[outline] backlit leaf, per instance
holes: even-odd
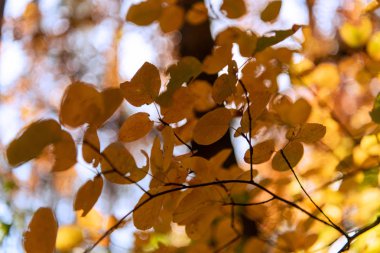
[[[218,77],[216,81],[214,83],[212,90],[212,96],[215,102],[219,104],[221,104],[231,95],[235,93],[237,80],[235,76],[234,75],[226,74],[222,74],[222,75]]]
[[[194,3],[189,11],[187,11],[186,16],[186,20],[189,24],[194,25],[198,25],[208,20],[208,11],[204,3],[202,2],[197,2],[195,3]]]
[[[104,104],[103,99],[100,93],[92,86],[88,84],[80,82],[76,82],[68,86],[63,97],[60,109],[60,122],[65,125],[76,128],[86,123],[90,124],[94,123],[103,115],[104,111]]]
[[[119,140],[123,141],[124,142],[131,142],[139,139],[143,137],[148,134],[151,130],[153,126],[153,122],[149,119],[149,114],[144,112],[139,112],[135,114],[134,114],[127,118],[121,127],[119,131]]]
[[[130,103],[135,106],[141,106],[145,104],[149,104],[153,102],[158,95],[161,85],[161,81],[158,69],[151,63],[145,62],[140,68],[131,80],[126,82],[122,83],[120,87],[123,93],[125,99]]]
[[[246,9],[245,1],[243,0],[223,0],[223,4],[221,6],[221,11],[224,12],[227,17],[233,19],[239,18],[245,14],[247,10]]]
[[[190,116],[193,112],[194,100],[194,96],[191,92],[191,90],[187,87],[181,87],[175,91],[172,97],[172,102],[169,107],[163,106],[161,106],[161,112],[164,117],[163,120],[168,123],[175,123]]]
[[[292,105],[290,109],[287,113],[287,117],[286,120],[289,124],[294,125],[305,123],[309,116],[311,112],[311,105],[304,98],[300,98]]]
[[[371,110],[370,115],[372,119],[372,121],[378,124],[380,124],[380,94],[379,92],[375,100],[372,111]]]
[[[162,130],[163,142],[163,169],[164,171],[168,169],[172,160],[173,156],[174,144],[175,138],[173,129],[169,126],[167,126]]]
[[[146,166],[149,166],[148,163],[149,160],[147,160],[147,165],[142,169],[137,168],[136,162],[130,152],[125,148],[123,144],[119,142],[115,142],[110,144],[102,153],[103,158],[101,162],[101,169],[102,173],[106,179],[113,183],[120,184],[130,184],[135,183],[139,181],[145,177],[146,173]],[[147,156],[146,154],[143,155]]]
[[[52,120],[43,120],[35,122],[30,125],[20,133],[17,138],[12,141],[7,148],[6,153],[9,164],[13,166],[18,166],[40,155],[44,148],[49,145],[60,141],[62,137],[61,132],[61,127],[56,121]]]
[[[273,139],[272,139],[256,144],[253,148],[252,160],[252,164],[258,164],[263,163],[269,160],[271,157],[274,151],[274,145],[275,143]],[[250,150],[248,149],[245,154],[244,157],[244,161],[248,163],[250,163]]]
[[[77,160],[76,161],[77,153],[76,146],[74,141],[71,135],[67,132],[62,130],[61,133],[61,140],[57,142],[54,143],[54,147],[53,152],[55,156],[55,161],[52,170],[53,171],[57,172],[58,171],[63,171],[69,169],[76,164]]]
[[[158,21],[163,32],[166,33],[174,31],[180,29],[184,21],[184,9],[176,5],[170,5],[162,9],[161,15]]]
[[[300,142],[311,143],[315,142],[321,139],[326,133],[326,127],[320,124],[316,123],[305,123],[305,124],[292,128],[289,129],[286,135],[286,138],[292,141],[296,141]]]
[[[83,242],[84,236],[82,229],[82,228],[77,225],[66,225],[59,227],[57,235],[56,246],[56,250],[64,252],[68,252],[72,250],[76,247]]]
[[[100,127],[100,126],[112,116],[119,107],[123,101],[123,95],[121,89],[117,88],[107,88],[101,92],[101,97],[102,95],[104,105],[104,109],[103,113],[96,122],[96,126]]]
[[[101,176],[97,176],[92,180],[88,180],[85,184],[80,187],[76,195],[74,203],[74,210],[76,211],[83,210],[83,211],[81,216],[83,217],[87,215],[87,214],[92,208],[95,204],[99,198],[101,194],[103,186],[103,179]]]
[[[137,207],[141,205],[142,205],[142,206],[135,211],[133,213],[133,222],[136,228],[141,230],[145,230],[149,229],[153,227],[157,221],[157,217],[159,217],[160,212],[162,208],[163,198],[161,197],[157,197],[149,201],[145,204],[144,205],[141,204],[147,201],[150,197],[146,194],[144,194],[140,199],[136,206]]]
[[[294,168],[298,163],[301,159],[303,155],[303,145],[299,142],[290,142],[283,150],[283,152],[289,163],[292,168]],[[275,155],[272,160],[272,168],[279,171],[285,171],[290,169],[289,166],[286,161],[283,157],[280,150]]]
[[[228,27],[228,28],[221,32],[220,32],[216,38],[216,44],[219,45],[232,45],[232,43],[237,43],[239,46],[239,50],[241,55],[245,57],[250,57],[254,51],[256,47],[257,40],[257,36],[253,33],[249,31],[244,31],[236,27]]]
[[[232,55],[232,44],[226,44],[221,46],[214,48],[212,55],[207,56],[204,60],[202,70],[203,68],[203,71],[209,74],[214,74],[218,72],[223,68],[231,61]]]
[[[23,235],[23,244],[24,248],[27,253],[53,253],[55,249],[56,238],[58,229],[58,225],[54,215],[50,208],[39,208],[34,214],[32,219],[29,224],[28,229]]]
[[[282,1],[280,0],[274,0],[276,1],[269,2],[269,3],[263,11],[262,10],[261,16],[260,16],[263,21],[268,22],[272,21],[278,17],[282,4]]]
[[[89,127],[86,131],[83,138],[82,150],[82,154],[83,158],[86,162],[91,164],[95,167],[97,167],[101,159],[100,152],[100,143],[96,128]]]
[[[150,24],[159,18],[161,14],[161,1],[153,0],[148,0],[131,6],[127,13],[126,20],[134,23],[137,25],[141,26],[145,26]]]
[[[209,145],[219,140],[227,132],[232,116],[229,110],[225,108],[217,108],[201,117],[195,127],[193,133],[193,138],[196,143],[203,145]]]
[[[257,52],[263,51],[266,48],[274,45],[284,40],[290,36],[292,36],[296,31],[297,33],[298,29],[302,26],[296,25],[292,25],[294,26],[290,29],[286,30],[278,30],[270,32],[275,34],[272,36],[264,37],[260,37],[257,42],[256,51]]]

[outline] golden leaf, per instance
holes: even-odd
[[[204,60],[202,70],[206,73],[210,74],[214,74],[218,72],[223,68],[231,61],[232,55],[232,44],[224,44],[224,45],[216,47],[213,50],[212,55],[207,56]]]
[[[222,75],[218,77],[214,83],[212,90],[212,96],[215,102],[219,104],[221,104],[230,96],[236,92],[236,83],[237,81],[236,76],[228,74],[222,74]]]
[[[169,126],[167,126],[163,129],[162,133],[163,139],[163,170],[166,171],[169,167],[173,157],[174,143],[175,138],[173,129]]]
[[[164,33],[167,33],[172,32],[178,30],[182,27],[184,20],[184,9],[176,5],[170,5],[162,9],[162,12],[160,18],[158,19],[161,29]]]
[[[208,11],[204,3],[202,2],[198,2],[194,3],[189,11],[187,11],[186,16],[186,21],[192,25],[198,25],[208,20]]]
[[[142,230],[146,230],[152,228],[158,220],[157,217],[159,217],[162,208],[163,198],[164,197],[157,197],[149,201],[150,197],[149,195],[145,194],[140,198],[140,199],[135,208],[141,205],[142,206],[133,212],[133,222],[136,228]],[[145,202],[147,203],[142,205],[141,204]]]
[[[203,145],[209,145],[219,140],[227,132],[232,116],[229,110],[225,108],[218,108],[210,112],[209,112],[200,118],[193,131],[193,138],[196,143]]]
[[[132,5],[128,11],[126,18],[126,20],[135,23],[136,25],[143,26],[149,25],[160,17],[162,9],[161,6],[161,1],[153,0],[148,0],[138,4]]]
[[[293,169],[296,166],[301,159],[303,155],[303,145],[299,142],[290,142],[282,151],[290,165]],[[275,155],[272,160],[272,168],[279,171],[285,171],[290,169],[289,166],[284,158],[281,153],[281,151],[278,151]]]
[[[290,140],[291,141],[295,141],[308,143],[312,143],[317,141],[324,137],[326,133],[326,127],[320,124],[316,123],[306,123],[297,127],[291,128],[287,131],[286,138]]]
[[[81,217],[82,216],[83,217],[87,215],[87,214],[92,208],[95,204],[99,198],[101,194],[103,186],[103,178],[99,175],[92,180],[88,180],[85,184],[80,187],[76,195],[74,203],[74,210],[76,211],[83,210]]]
[[[58,225],[54,215],[50,208],[39,208],[34,214],[32,219],[29,224],[28,229],[23,235],[23,244],[24,248],[27,253],[53,253],[55,249],[56,237],[57,237]]]
[[[59,171],[63,171],[69,169],[76,164],[77,152],[75,143],[71,135],[67,132],[62,130],[61,133],[61,140],[53,144],[54,146],[53,152],[55,156],[55,161],[53,166],[52,171],[56,172]]]
[[[59,227],[57,236],[56,245],[56,249],[60,251],[67,252],[73,249],[83,242],[84,236],[82,230],[83,229],[76,225],[64,225],[66,226]]]
[[[274,145],[275,143],[273,139],[272,139],[256,144],[253,148],[252,160],[252,164],[258,164],[263,163],[269,160],[271,157],[274,151]],[[244,157],[244,161],[248,163],[250,163],[251,159],[250,158],[250,150],[248,149],[245,154]]]
[[[144,112],[139,112],[135,114],[134,114],[127,118],[123,124],[122,125],[119,131],[119,140],[123,141],[124,142],[130,142],[135,141],[143,137],[148,134],[151,130],[153,126],[153,122],[149,119],[149,114]]]
[[[120,87],[123,93],[125,99],[130,103],[135,106],[141,106],[144,104],[149,104],[153,102],[158,95],[161,85],[161,81],[158,69],[151,63],[145,62],[140,68],[131,80],[132,81],[127,81],[121,84]]]
[[[246,6],[244,0],[223,0],[223,4],[221,6],[221,11],[225,13],[225,15],[229,18],[234,19],[238,18],[242,16],[246,13]]]
[[[96,128],[90,127],[89,127],[86,131],[83,138],[82,151],[82,155],[84,160],[88,163],[92,164],[94,166],[92,167],[97,167],[101,159],[100,152],[100,143]]]

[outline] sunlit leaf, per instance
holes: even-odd
[[[100,152],[100,143],[99,138],[97,132],[95,128],[89,127],[86,131],[83,138],[82,153],[83,158],[86,162],[91,164],[95,167],[97,167],[101,159]]]
[[[371,110],[370,115],[372,119],[372,121],[378,124],[380,124],[380,94],[379,92],[375,100],[372,111]]]
[[[148,134],[151,130],[153,126],[153,122],[149,119],[149,114],[144,112],[139,112],[128,117],[125,121],[121,127],[119,131],[119,140],[123,141],[124,142],[131,142],[139,139],[143,137]]]
[[[104,112],[104,106],[103,99],[100,93],[92,86],[88,84],[80,82],[75,82],[67,87],[61,103],[60,112],[60,122],[65,125],[76,128],[86,123],[90,124],[94,123],[101,117]]]
[[[54,215],[50,208],[39,208],[34,214],[32,219],[29,224],[28,229],[23,235],[23,244],[24,248],[27,253],[53,253],[55,249],[56,237],[57,237],[58,225]]]
[[[56,121],[52,120],[41,120],[33,123],[27,127],[19,134],[17,138],[12,141],[8,146],[6,152],[7,158],[10,165],[14,166],[18,166],[40,155],[44,148],[49,145],[60,141],[62,137],[60,125]]]
[[[162,9],[161,15],[159,19],[158,20],[161,28],[163,32],[167,33],[170,32],[180,29],[184,21],[184,9],[176,5],[170,5]]]
[[[102,153],[103,158],[101,162],[101,167],[102,173],[106,179],[113,183],[120,184],[130,184],[135,183],[139,181],[145,177],[146,173],[146,168],[141,169],[137,168],[136,162],[130,152],[125,148],[123,144],[119,142],[115,142],[110,144]],[[145,166],[149,166],[148,164]]]
[[[92,208],[95,204],[99,198],[102,191],[103,185],[103,179],[101,176],[97,176],[92,180],[88,180],[85,184],[80,187],[76,195],[74,203],[74,210],[76,211],[83,210],[83,211],[81,216],[83,217],[87,215],[87,214]]]
[[[363,16],[361,19],[356,22],[345,22],[339,29],[339,33],[343,41],[349,46],[353,48],[357,48],[362,46],[366,44],[372,33],[373,28],[372,25],[370,18]]]
[[[161,1],[153,0],[148,0],[131,6],[127,13],[126,20],[134,23],[137,25],[141,26],[145,26],[150,24],[159,18],[161,14]]]
[[[120,87],[123,93],[125,99],[130,103],[135,106],[141,106],[145,104],[149,104],[153,102],[158,95],[161,85],[161,81],[158,69],[151,63],[145,62],[140,68],[131,80],[126,82],[122,83]]]
[[[323,138],[326,133],[326,127],[320,124],[316,123],[305,123],[305,124],[292,128],[289,129],[286,135],[286,138],[292,141],[296,141],[300,142],[311,143],[315,142]]]
[[[221,11],[229,18],[234,19],[238,18],[242,16],[246,13],[246,6],[244,0],[223,0],[223,2],[221,6]]]
[[[209,145],[219,140],[227,132],[232,116],[229,110],[225,108],[218,108],[210,112],[209,112],[200,118],[194,129],[193,134],[194,141],[202,145]]]
[[[202,70],[203,68],[203,71],[209,74],[214,74],[218,72],[223,68],[231,61],[232,55],[232,44],[225,44],[221,46],[213,49],[212,55],[207,56],[204,60]]]
[[[293,104],[288,112],[286,117],[286,121],[291,124],[294,125],[305,123],[309,116],[310,116],[311,110],[311,105],[305,99],[301,98],[300,98]]]
[[[77,152],[75,143],[72,137],[69,133],[65,131],[61,131],[61,140],[59,141],[54,143],[54,147],[53,152],[55,156],[55,161],[53,166],[52,171],[63,171],[68,169],[75,165],[77,161],[76,159],[77,155]]]
[[[282,4],[282,1],[280,0],[274,0],[276,1],[269,2],[269,3],[266,7],[261,13],[260,17],[263,21],[268,22],[272,21],[277,18],[278,14],[279,15]]]
[[[303,145],[299,142],[291,142],[283,149],[283,153],[285,156],[291,167],[294,168],[298,163],[301,159],[303,155]],[[283,157],[280,150],[275,155],[272,160],[272,168],[279,171],[285,171],[290,169],[289,166],[286,161]]]
[[[235,93],[236,89],[236,85],[237,81],[236,76],[228,74],[222,74],[222,75],[218,77],[216,81],[214,83],[212,90],[212,96],[215,102],[219,104],[221,104],[231,95]]]
[[[257,42],[256,51],[257,52],[259,52],[263,50],[268,47],[272,46],[282,41],[291,36],[296,32],[298,31],[298,29],[302,26],[296,25],[292,25],[294,26],[290,29],[286,30],[278,30],[270,32],[275,34],[272,36],[264,37],[260,37]]]
[[[273,139],[271,139],[257,144],[253,146],[252,163],[253,164],[258,164],[263,163],[269,160],[275,150],[274,149],[274,145],[275,143]],[[248,149],[245,154],[244,157],[244,161],[248,163],[250,163],[251,160],[250,155],[250,150]]]
[[[204,3],[202,2],[197,2],[195,3],[194,3],[189,11],[187,11],[186,16],[186,21],[192,25],[198,25],[204,22],[208,19],[208,11]]]
[[[57,236],[56,245],[56,249],[60,251],[67,252],[74,249],[76,247],[80,245],[83,241],[84,237],[83,233],[82,228],[76,225],[64,225],[66,226],[59,227]]]

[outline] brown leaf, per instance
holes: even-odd
[[[263,163],[269,160],[271,157],[274,151],[274,145],[275,143],[273,139],[272,139],[256,144],[253,148],[252,160],[252,164],[258,164]],[[248,149],[245,154],[244,157],[245,162],[250,163],[250,150]]]
[[[149,114],[144,112],[139,112],[137,113],[132,115],[126,119],[126,120],[121,127],[119,131],[119,139],[124,142],[130,142],[135,141],[143,137],[148,134],[151,130],[153,126],[153,122],[149,119]]]
[[[92,208],[95,204],[99,198],[101,194],[103,186],[103,179],[101,176],[97,176],[92,180],[88,180],[85,184],[81,186],[76,195],[74,203],[74,210],[76,211],[83,210],[83,211],[81,216],[83,217],[87,215],[87,214]]]
[[[290,142],[283,150],[283,152],[289,163],[292,168],[294,168],[302,158],[303,154],[303,145],[299,142]],[[272,160],[272,165],[273,169],[280,171],[285,171],[290,169],[289,166],[286,161],[283,157],[280,150],[275,155]]]
[[[280,0],[276,0],[271,2],[270,2],[262,12],[260,16],[263,21],[268,22],[272,21],[277,18],[278,14],[279,15],[282,4],[282,1]]]
[[[55,248],[56,236],[57,238],[58,225],[54,215],[50,208],[39,208],[34,214],[32,219],[29,224],[28,229],[23,235],[23,244],[24,248],[27,253],[53,253]]]

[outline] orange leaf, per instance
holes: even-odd
[[[268,22],[272,21],[278,17],[282,4],[282,1],[280,0],[276,0],[271,2],[270,2],[262,12],[260,17],[263,21]]]
[[[300,142],[311,143],[315,142],[323,138],[326,133],[326,127],[320,124],[316,123],[306,123],[302,125],[294,128],[290,128],[287,133],[286,138],[292,141],[296,141]]]
[[[227,132],[232,116],[229,110],[225,108],[218,108],[210,112],[209,112],[200,118],[193,131],[193,137],[195,142],[202,145],[209,145],[219,140]]]
[[[121,127],[119,131],[119,139],[124,142],[131,142],[139,139],[143,137],[148,134],[151,130],[153,126],[153,122],[149,119],[149,114],[144,112],[141,112],[134,114],[126,119],[126,120]]]
[[[242,16],[246,13],[246,6],[244,0],[223,0],[223,4],[221,6],[221,11],[225,13],[225,15],[229,18],[234,19],[238,18]]]
[[[291,167],[294,168],[298,163],[301,159],[303,155],[303,145],[299,142],[290,142],[283,150],[283,152]],[[281,151],[278,151],[273,158],[272,163],[272,164],[273,169],[280,171],[285,171],[290,169],[289,166],[286,161],[283,157],[281,153]]]
[[[145,26],[150,24],[159,18],[159,17],[161,13],[161,1],[153,0],[148,0],[138,4],[132,5],[129,10],[126,17],[126,20],[134,23],[137,25],[141,26]]]
[[[263,163],[269,160],[271,157],[274,151],[274,144],[275,144],[273,139],[272,139],[256,144],[253,148],[252,160],[252,164],[258,164]],[[244,157],[245,162],[250,163],[250,150],[248,149],[245,154]]]
[[[103,185],[103,179],[101,176],[97,176],[92,180],[88,180],[85,184],[81,186],[76,195],[74,203],[74,211],[83,210],[81,217],[82,216],[83,217],[87,215],[87,214],[92,208],[95,204],[99,198],[102,191]]]
[[[163,9],[161,15],[159,19],[160,26],[163,32],[166,33],[172,32],[177,30],[180,29],[184,21],[184,12],[183,8],[180,7],[175,5],[170,5],[164,8]]]

